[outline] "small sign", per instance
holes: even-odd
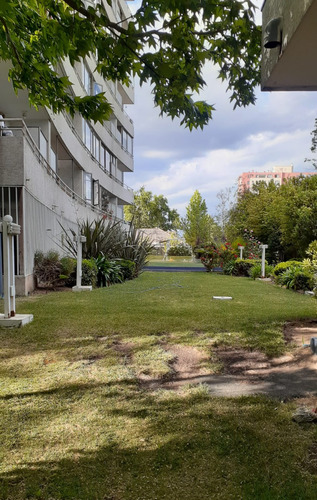
[[[232,300],[233,298],[229,296],[213,296],[213,299],[220,300]]]

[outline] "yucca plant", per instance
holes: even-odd
[[[148,261],[147,259],[149,255],[153,249],[153,243],[147,238],[130,223],[128,231],[126,235],[126,239],[124,245],[121,249],[121,258],[133,261],[135,264],[135,276],[138,276]]]
[[[87,220],[79,225],[80,234],[86,237],[86,241],[83,245],[83,258],[97,258],[99,254],[103,254],[110,258],[116,257],[124,243],[125,237],[125,233],[120,224],[120,222],[105,221],[104,218],[90,222]],[[61,225],[64,237],[64,245],[67,249],[69,253],[75,257],[77,256],[77,233],[72,229],[67,230]]]

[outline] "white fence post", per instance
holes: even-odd
[[[14,236],[20,234],[21,228],[18,224],[13,223],[13,218],[9,215],[5,215],[0,226],[0,230],[3,235],[3,266],[4,278],[3,282],[4,304],[4,315],[0,315],[0,326],[13,326],[17,327],[25,324],[33,320],[33,315],[16,315],[15,308],[15,285],[14,252]]]
[[[240,253],[240,259],[243,259],[243,251],[245,247],[240,245],[238,245],[238,246]]]
[[[86,237],[81,235],[80,232],[77,237],[77,260],[76,281],[76,285],[71,289],[75,292],[84,291],[92,291],[92,286],[82,286],[81,282],[82,280],[82,244],[86,242]]]
[[[260,245],[260,247],[262,250],[262,254],[261,271],[261,277],[264,278],[265,278],[265,251],[268,247],[268,245]]]

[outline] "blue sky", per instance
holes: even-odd
[[[162,194],[167,197],[171,208],[175,208],[184,216],[187,203],[195,190],[199,190],[206,202],[211,215],[215,215],[218,202],[216,195],[220,190],[234,186],[240,173],[247,171],[272,169],[275,165],[294,165],[294,171],[314,171],[309,163],[305,163],[304,159],[310,156],[311,137],[310,133],[314,126],[314,120],[316,116],[316,94],[312,92],[282,92],[262,93],[258,88],[256,105],[234,110],[226,92],[226,85],[217,79],[216,69],[211,65],[205,68],[205,78],[207,85],[200,97],[215,105],[214,118],[204,130],[190,132],[168,117],[160,118],[158,109],[154,108],[150,88],[146,86],[139,87],[135,81],[135,105],[127,107],[127,111],[134,121],[135,129],[134,151],[135,169],[133,174],[126,175],[126,183],[135,189],[142,186],[156,194]],[[140,1],[131,2],[130,7],[137,7]],[[261,7],[263,0],[254,0],[257,6]],[[256,17],[261,24],[260,10]]]

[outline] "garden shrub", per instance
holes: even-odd
[[[35,252],[34,259],[34,274],[37,280],[37,284],[41,284],[51,286],[58,284],[62,279],[62,266],[60,262],[58,252],[52,250],[45,253],[39,251]]]
[[[95,259],[95,263],[97,268],[97,282],[98,286],[103,287],[110,286],[108,285],[118,283],[123,281],[123,273],[122,269],[120,265],[117,261],[107,259],[102,253]]]
[[[95,287],[97,283],[97,277],[98,269],[94,260],[92,259],[82,259],[82,271],[81,284],[84,286],[91,286]],[[76,285],[77,261],[73,258],[74,265],[73,270],[70,274],[66,282],[66,285],[71,287]]]
[[[300,262],[293,260],[288,260],[290,261],[282,262],[280,263],[275,266],[273,270],[273,275],[274,277],[278,277],[279,275],[284,273],[285,271],[293,266],[297,266],[301,264]]]
[[[171,246],[167,252],[168,256],[190,256],[192,255],[191,248],[189,245],[183,243],[179,243],[179,244]]]
[[[278,279],[278,283],[285,286],[290,289],[297,290],[312,290],[314,285],[313,275],[302,268],[302,266],[293,266],[288,268],[284,273],[280,274]]]
[[[236,260],[232,260],[223,265],[223,273],[226,275],[232,275],[235,267]]]
[[[257,263],[250,268],[249,272],[249,276],[253,279],[261,278],[262,276],[262,265],[261,263]],[[273,270],[273,266],[266,264],[265,265],[265,276],[267,277],[271,275]]]
[[[126,259],[116,259],[115,262],[120,266],[122,274],[123,280],[130,280],[134,278],[135,276],[136,265],[133,261]]]
[[[198,255],[201,261],[209,273],[213,268],[218,267],[222,268],[235,259],[237,255],[234,250],[228,242],[218,247],[214,243],[201,248],[195,250],[195,254]]]
[[[261,265],[261,260],[259,259],[242,259],[238,258],[236,260],[231,274],[235,276],[247,277],[250,276],[250,271],[252,267],[259,264]]]
[[[73,272],[76,265],[77,260],[71,257],[63,257],[60,259],[61,269],[61,274],[64,279],[65,279],[69,278],[72,272]]]

